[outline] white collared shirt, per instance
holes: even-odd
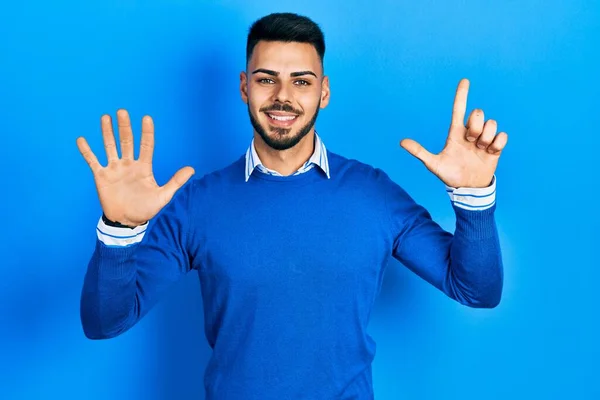
[[[313,155],[292,175],[297,175],[308,171],[316,166],[320,167],[325,173],[328,179],[330,178],[329,165],[326,148],[317,133],[315,131],[315,143]],[[256,151],[253,139],[249,147],[246,152],[246,156],[245,181],[247,182],[253,171],[256,169],[263,173],[278,176],[283,176],[276,171],[269,169],[263,165]]]

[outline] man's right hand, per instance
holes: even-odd
[[[169,181],[162,187],[157,184],[154,178],[152,168],[152,160],[154,145],[154,126],[151,117],[145,116],[142,121],[142,131],[139,158],[134,160],[134,151],[133,135],[129,116],[126,110],[121,109],[117,113],[121,154],[121,159],[118,154],[110,115],[102,115],[101,122],[102,134],[108,163],[106,167],[101,166],[84,137],[77,137],[77,145],[80,152],[92,170],[102,209],[105,215],[109,220],[130,226],[138,226],[153,218],[172,198],[176,192],[184,185],[195,172],[193,168],[188,166],[177,171]]]

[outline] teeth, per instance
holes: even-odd
[[[270,118],[280,121],[288,121],[292,120],[296,118],[296,116],[279,116],[268,114]]]

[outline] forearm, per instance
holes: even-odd
[[[498,235],[494,216],[496,183],[495,178],[488,188],[446,188],[456,215],[456,225],[455,232],[451,233],[441,228],[424,208],[416,203],[405,191],[395,184],[389,185],[388,208],[391,224],[391,231],[394,236],[393,256],[418,275],[456,301],[472,307],[495,307],[500,300],[503,283],[502,261]]]
[[[137,245],[125,247],[108,247],[98,239],[84,279],[81,297],[81,320],[83,329],[86,336],[91,339],[101,339],[115,337],[132,327],[140,317],[140,312],[137,282],[137,271],[134,254]]]
[[[501,250],[494,215],[494,207],[481,211],[472,211],[455,207],[456,215],[456,229],[450,245],[447,274],[444,284],[449,294],[459,302],[472,307],[495,307],[500,302],[503,285],[503,270]]]
[[[188,206],[189,196],[186,188],[151,221],[134,229],[109,226],[101,219],[98,223],[96,245],[88,266],[83,285],[80,308],[82,325],[85,335],[92,339],[99,339],[115,337],[131,328],[149,311],[167,289],[191,269],[192,256],[188,252],[187,242],[190,213]]]

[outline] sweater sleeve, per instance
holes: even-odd
[[[192,262],[190,254],[188,241],[190,225],[191,184],[191,180],[176,193],[168,204],[149,222],[134,229],[112,227],[105,224],[102,219],[98,222],[96,243],[84,279],[80,302],[80,315],[84,334],[91,339],[106,339],[120,335],[137,323],[153,306],[165,290],[191,269]]]
[[[482,207],[475,207],[464,204],[451,196],[451,205],[456,217],[455,232],[451,233],[441,228],[431,217],[428,211],[414,201],[401,187],[384,175],[386,186],[386,205],[393,242],[392,255],[409,269],[453,299],[464,305],[477,308],[492,308],[498,305],[501,299],[503,284],[503,266],[498,234],[494,214],[496,207],[495,201]],[[460,196],[460,191],[455,196]]]

